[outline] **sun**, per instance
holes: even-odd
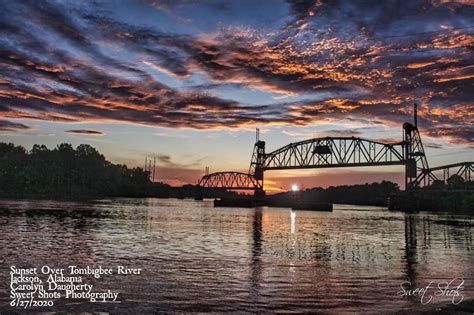
[[[295,192],[299,190],[299,187],[295,184],[294,183],[291,187],[291,191]]]

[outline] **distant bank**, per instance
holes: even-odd
[[[86,199],[112,197],[194,198],[198,200],[204,198],[252,198],[237,193],[213,188],[202,188],[195,185],[187,185],[175,187],[162,183],[151,183],[149,172],[139,168],[129,168],[125,165],[111,163],[92,146],[83,144],[74,148],[69,144],[60,144],[52,150],[43,145],[34,145],[31,151],[11,143],[0,143],[0,198],[17,198],[36,199],[40,198],[57,199]],[[321,188],[312,188],[296,192],[287,192],[266,196],[266,200],[270,203],[284,204],[296,200],[300,203],[329,203],[382,206],[387,206],[395,210],[410,211],[430,210],[437,211],[474,211],[474,181],[465,182],[460,176],[452,175],[446,183],[435,181],[431,186],[418,190],[403,192],[396,183],[385,181],[379,183]]]

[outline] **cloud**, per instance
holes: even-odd
[[[360,137],[364,134],[360,130],[354,129],[333,129],[329,130],[322,131],[317,132],[301,131],[283,130],[282,133],[291,137],[306,138],[311,138],[334,137],[345,137],[349,136]]]
[[[434,143],[430,142],[426,142],[425,140],[424,145],[425,148],[438,149],[442,149],[443,147],[444,146]]]
[[[88,130],[80,129],[78,130],[68,130],[66,131],[67,133],[78,134],[92,135],[96,136],[100,136],[104,135],[104,133],[100,131],[94,130]]]
[[[437,127],[426,130],[426,134],[432,137],[437,138],[441,137],[446,138],[452,143],[457,144],[465,144],[470,147],[474,148],[474,127],[470,126],[459,126],[455,128],[449,127],[441,127]]]
[[[0,120],[0,131],[12,132],[17,131],[21,131],[31,129],[29,126],[19,123],[12,122],[7,120]]]
[[[364,2],[342,1],[289,1],[284,23],[277,23],[264,30],[253,28],[250,21],[232,21],[232,6],[205,5],[210,20],[222,19],[229,26],[203,31],[204,25],[190,25],[190,32],[168,32],[158,25],[146,23],[147,13],[166,15],[170,24],[199,23],[198,19],[189,21],[179,14],[199,3],[184,1],[171,4],[167,1],[151,1],[133,4],[138,17],[121,17],[122,5],[109,6],[105,3],[78,3],[67,7],[61,1],[4,3],[0,15],[0,113],[7,119],[23,118],[65,122],[119,122],[152,126],[203,129],[242,128],[255,125],[292,125],[305,126],[342,119],[383,124],[394,127],[408,120],[413,99],[420,101],[420,125],[432,137],[442,137],[454,143],[470,144],[474,127],[472,121],[474,70],[472,48],[474,41],[472,22],[474,7],[463,1],[452,2],[438,1],[385,2],[375,5]],[[236,95],[212,94],[209,88],[230,87],[244,91],[255,90],[271,95],[266,103],[254,107]]]

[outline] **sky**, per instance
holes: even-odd
[[[316,137],[349,135],[379,141],[402,140],[402,122],[412,121],[413,102],[419,103],[419,126],[430,166],[474,160],[474,0],[357,1],[292,0],[282,1],[143,0],[139,1],[0,1],[0,141],[23,145],[29,150],[35,142],[53,148],[59,143],[92,144],[112,162],[143,167],[146,156],[157,159],[156,180],[175,185],[197,182],[208,165],[211,171],[248,171],[255,135],[255,128],[259,128],[268,153],[289,143]],[[287,190],[294,184],[307,187],[362,183],[386,180],[403,182],[403,166],[280,171],[266,172],[266,189],[270,191]]]

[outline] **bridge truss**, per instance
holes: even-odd
[[[290,144],[269,153],[265,153],[265,141],[256,140],[250,166],[248,173],[234,172],[219,172],[206,175],[197,183],[202,187],[232,189],[237,190],[245,189],[259,191],[263,191],[264,171],[277,170],[344,167],[371,166],[407,165],[407,155],[411,161],[407,168],[410,178],[416,180],[417,170],[415,158],[424,156],[416,146],[408,148],[404,140],[397,143],[385,143],[354,137],[326,137],[312,139]]]
[[[386,143],[354,137],[328,137],[311,139],[289,144],[269,153],[265,153],[265,142],[258,139],[258,131],[248,173],[230,172],[222,172],[206,175],[199,181],[198,185],[205,187],[241,190],[250,189],[263,194],[264,171],[274,170],[307,169],[312,168],[329,168],[370,166],[405,165],[405,189],[412,189],[429,184],[438,179],[433,172],[443,170],[443,177],[446,181],[452,168],[457,174],[463,177],[465,181],[470,181],[473,170],[473,162],[467,162],[437,167],[430,169],[421,138],[417,125],[416,104],[414,124],[404,123],[402,141],[394,143]]]
[[[448,180],[450,176],[455,175],[461,176],[465,182],[472,181],[472,175],[474,172],[474,162],[461,162],[463,163],[458,163],[430,168],[430,174],[436,179],[441,179],[436,176],[434,172],[442,171],[442,180],[444,182]]]
[[[253,175],[239,172],[216,172],[204,176],[199,180],[198,185],[202,187],[213,188],[229,189],[238,190],[263,190],[263,184],[256,180]]]
[[[270,153],[266,154],[265,161],[263,168],[267,170],[296,169],[337,167],[372,166],[383,165],[396,165],[405,164],[404,159],[403,143],[389,144],[352,137],[326,137],[312,139],[290,144]]]

